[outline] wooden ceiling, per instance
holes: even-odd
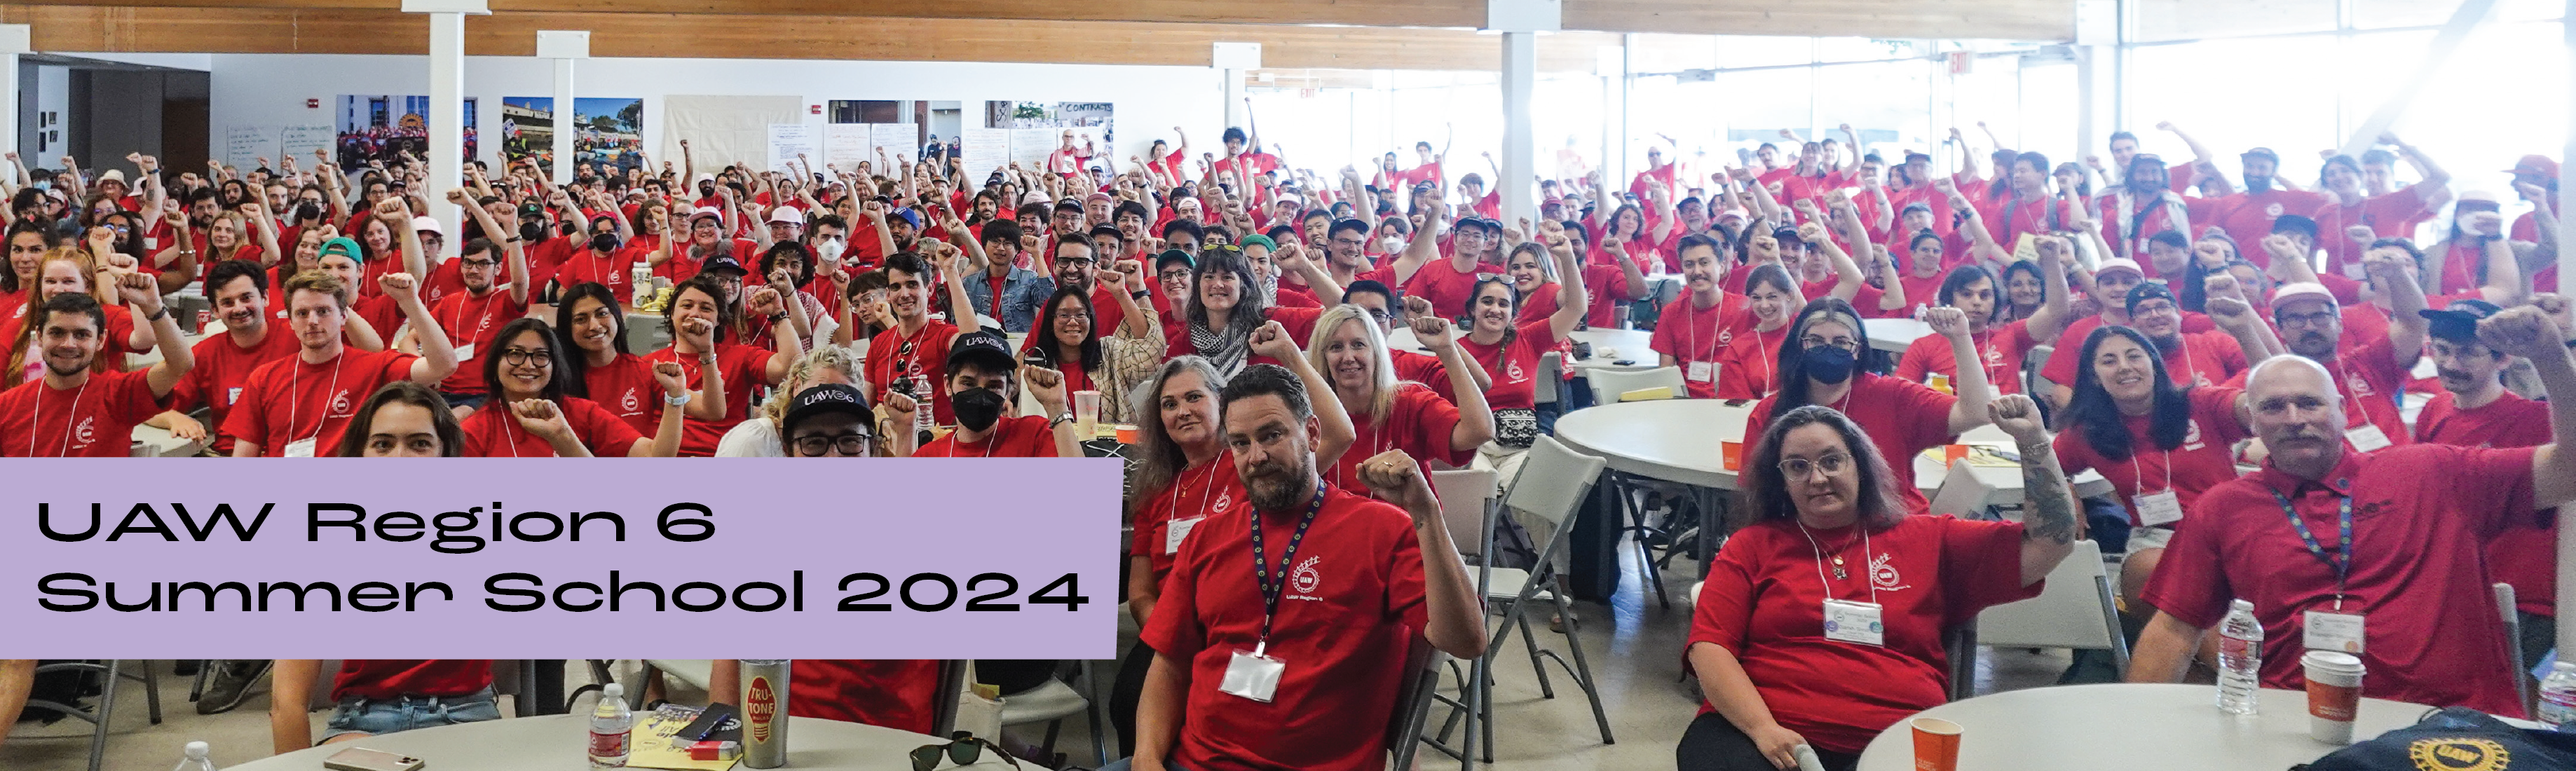
[[[491,0],[492,15],[468,17],[468,54],[532,56],[534,29],[591,29],[593,56],[1045,62],[1207,66],[1212,41],[1260,41],[1265,68],[1492,70],[1499,57],[1499,37],[1475,33],[1485,11],[1478,0],[1266,0],[1249,3],[1176,0]],[[424,17],[400,12],[398,0],[36,0],[0,8],[0,22],[32,24],[35,48],[40,51],[419,54],[426,50]],[[1541,37],[1540,68],[1552,71],[1590,71],[1600,46],[1620,44],[1618,32],[2062,40],[2072,36],[2072,0],[1564,0],[1565,33]]]

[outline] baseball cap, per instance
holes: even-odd
[[[2101,260],[2093,271],[2097,275],[2116,270],[2126,270],[2137,274],[2143,278],[2144,274],[2143,269],[2136,261],[2125,258],[2112,258]]]
[[[1277,243],[1266,235],[1259,234],[1245,235],[1240,239],[1239,246],[1249,246],[1258,244],[1272,251],[1277,251],[1278,247]]]
[[[2510,174],[2546,177],[2555,177],[2559,175],[2559,167],[2558,163],[2544,155],[2532,154],[2523,156],[2518,160],[2514,167],[2505,171]]]
[[[2150,299],[2162,298],[2171,301],[2175,300],[2172,292],[2163,284],[2152,282],[2140,282],[2127,292],[2124,303],[2124,308],[2133,314],[2140,303]]]
[[[2454,342],[2473,342],[2477,341],[2476,328],[2478,321],[2501,312],[2501,308],[2493,303],[2476,299],[2453,300],[2445,309],[2423,309],[2416,312],[2428,321],[2428,332],[2432,337]]]
[[[1483,228],[1494,233],[1499,233],[1502,229],[1501,223],[1497,220],[1474,216],[1463,218],[1457,223],[1457,227],[1462,228],[1472,225]]]
[[[2318,299],[2327,303],[2329,308],[2337,308],[2340,304],[2331,291],[2321,284],[2314,282],[2294,282],[2282,285],[2275,289],[2271,301],[2271,306],[2275,314],[2291,301],[2302,299]]]
[[[1103,192],[1094,192],[1085,197],[1084,201],[1107,201],[1114,200],[1114,197],[1107,193]]]
[[[805,224],[805,218],[802,212],[792,207],[781,206],[772,210],[767,222],[800,225]]]
[[[2260,158],[2272,162],[2277,166],[2279,162],[2279,155],[2272,149],[2265,147],[2255,147],[2240,154],[2240,159],[2251,159]]]
[[[1017,363],[1004,336],[990,331],[979,330],[954,336],[946,361],[946,368],[953,374],[961,364],[970,364],[987,373],[1016,372]]]
[[[693,210],[690,214],[688,218],[691,222],[704,218],[713,218],[721,221],[722,217],[722,212],[713,207],[700,207]]]
[[[864,427],[873,414],[863,392],[853,386],[835,383],[814,385],[797,393],[781,421],[779,432],[782,439],[792,436],[796,427],[810,419],[821,415],[838,413],[860,418]]]
[[[320,246],[317,257],[338,254],[348,257],[354,261],[363,262],[361,246],[355,240],[345,237],[336,237],[327,240]]]
[[[916,229],[921,227],[921,215],[915,210],[909,207],[894,209],[893,216],[903,220]]]
[[[1907,150],[1904,155],[1904,161],[1909,163],[1917,159],[1928,161],[1932,160],[1931,156],[1924,152],[1913,150]]]
[[[1170,264],[1176,262],[1186,268],[1195,269],[1195,263],[1192,257],[1187,252],[1177,249],[1169,249],[1156,256],[1154,267],[1158,274]]]
[[[2284,214],[2274,220],[2271,232],[2276,234],[2285,233],[2298,233],[2308,236],[2313,240],[2317,238],[2320,232],[2315,219],[2302,215]]]
[[[431,232],[445,235],[442,225],[434,218],[419,215],[411,220],[412,227],[417,232]]]
[[[695,182],[700,183],[708,183],[715,181],[715,175],[711,173],[701,172],[695,177]]]
[[[2493,207],[2500,206],[2500,200],[2494,192],[2482,189],[2471,189],[2460,191],[2455,200],[2459,203],[2483,203]]]
[[[733,271],[739,276],[748,275],[749,271],[742,266],[733,256],[721,254],[706,260],[699,272],[712,272],[720,269]]]

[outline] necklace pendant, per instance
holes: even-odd
[[[1840,565],[1836,565],[1833,570],[1834,577],[1838,580],[1847,580],[1848,576],[1844,568]]]

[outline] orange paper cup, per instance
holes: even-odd
[[[1956,771],[1959,745],[1963,728],[1956,723],[1938,718],[1917,718],[1910,721],[1913,730],[1916,771]]]
[[[1115,432],[1116,440],[1122,444],[1135,444],[1139,438],[1138,429],[1133,425],[1116,425]]]
[[[1949,444],[1944,446],[1945,467],[1967,458],[1971,451],[1970,445],[1960,444]]]
[[[1744,446],[1741,442],[1729,441],[1721,441],[1721,454],[1722,466],[1725,470],[1732,471],[1740,470]]]

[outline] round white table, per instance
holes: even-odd
[[[2095,684],[2015,690],[1944,704],[1916,715],[1946,719],[1963,726],[1957,768],[2027,771],[2118,771],[2124,769],[2196,769],[2208,771],[2275,771],[2314,761],[2338,748],[2309,738],[2305,692],[2267,689],[2260,692],[2259,715],[2227,716],[2215,708],[2216,686],[2167,684]],[[1914,764],[1911,718],[1881,732],[1864,750],[1856,767],[1861,771],[1912,771]],[[2415,723],[2432,707],[2365,697],[2358,711],[2354,733],[2357,742]]]
[[[1892,353],[1901,353],[1917,339],[1932,334],[1930,327],[1926,323],[1908,318],[1870,318],[1863,321],[1868,332],[1871,346],[1875,349]]]
[[[1602,405],[1566,413],[1555,424],[1555,437],[1576,451],[1604,457],[1610,469],[1645,477],[1720,490],[1736,490],[1737,472],[1723,468],[1721,441],[1740,441],[1755,402],[1733,407],[1720,400],[1671,399]],[[1972,468],[1979,481],[1998,494],[2017,498],[2023,484],[2019,468]],[[1941,460],[1914,457],[1916,487],[1928,497],[1940,487],[1947,470]],[[2109,482],[2090,469],[2070,480],[2078,497],[2110,492]],[[1962,435],[1961,442],[2011,448],[2012,443],[1998,430],[1986,425]]]
[[[1578,375],[1588,370],[1635,371],[1656,368],[1659,356],[1651,347],[1652,333],[1644,330],[1594,328],[1573,331],[1569,336],[1573,340],[1589,344],[1591,357],[1576,361],[1569,356],[1565,364],[1570,373]],[[1617,364],[1618,361],[1630,361],[1632,364]]]
[[[425,761],[424,771],[586,771],[587,713],[517,718],[399,732],[291,752],[228,767],[227,771],[317,771],[329,755],[354,746],[408,755]],[[910,771],[909,752],[921,746],[945,741],[921,734],[848,722],[791,717],[787,734],[790,743],[787,768],[800,770],[833,769],[852,771]],[[988,750],[981,761],[967,768],[1008,768]]]

